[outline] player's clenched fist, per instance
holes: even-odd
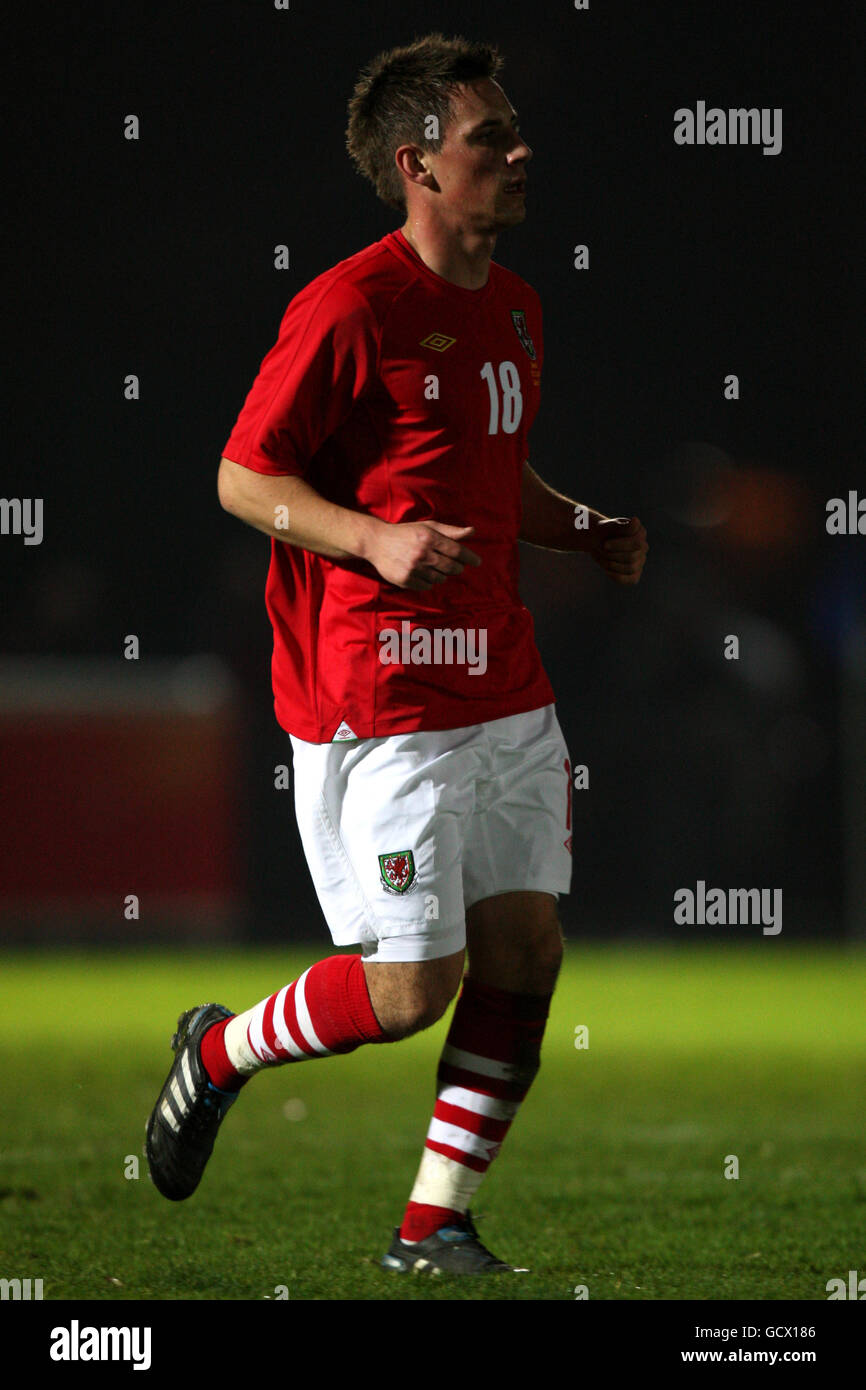
[[[368,540],[365,557],[386,581],[398,587],[416,590],[428,590],[452,576],[461,574],[466,565],[481,565],[480,557],[460,543],[475,531],[471,526],[460,527],[432,521],[393,524],[383,522],[373,530]]]
[[[621,584],[636,584],[640,579],[648,551],[645,529],[637,517],[607,518],[597,523],[591,549],[592,556],[611,578]]]

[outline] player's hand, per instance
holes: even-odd
[[[382,578],[397,587],[421,591],[429,590],[453,576],[461,575],[466,565],[480,566],[480,557],[460,543],[473,534],[475,527],[455,526],[432,521],[391,524],[384,522],[373,531],[364,556],[375,568]]]
[[[649,549],[645,529],[637,517],[605,518],[597,524],[590,552],[602,569],[617,583],[634,585],[639,582]]]

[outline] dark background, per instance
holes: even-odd
[[[327,940],[298,841],[290,795],[274,789],[274,765],[289,761],[288,741],[273,719],[264,592],[269,542],[219,510],[215,485],[219,455],[290,298],[312,278],[400,224],[352,168],[344,147],[347,102],[360,68],[379,51],[435,29],[495,41],[507,57],[502,82],[534,151],[525,225],[501,236],[495,257],[534,284],[545,308],[545,374],[531,462],[553,486],[609,514],[638,513],[650,533],[651,559],[637,589],[614,586],[587,559],[523,548],[522,584],[574,763],[590,767],[590,790],[575,793],[575,885],[561,912],[568,935],[704,935],[673,923],[673,891],[703,878],[709,886],[783,888],[785,936],[864,934],[864,536],[828,536],[826,500],[866,486],[862,454],[862,143],[855,7],[734,4],[680,8],[661,4],[523,5],[291,3],[234,3],[57,6],[17,21],[7,93],[6,422],[2,495],[45,498],[45,538],[39,547],[1,536],[2,650],[11,658],[117,659],[126,633],[140,635],[143,660],[216,652],[233,672],[241,777],[232,809],[241,905],[232,929],[242,937]],[[760,147],[677,147],[672,113],[703,100],[710,106],[783,108],[783,152],[765,157]],[[5,797],[9,825],[27,818],[18,788]],[[141,378],[141,400],[125,401],[122,382],[131,371]],[[288,244],[292,269],[274,270],[273,247]],[[573,270],[575,244],[589,245],[590,270]],[[739,635],[740,661],[723,659],[724,636]],[[140,117],[141,139],[124,140],[124,116]],[[739,375],[740,400],[724,400],[723,378]],[[75,844],[75,806],[57,830]]]

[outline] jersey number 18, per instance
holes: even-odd
[[[523,405],[519,374],[513,361],[506,360],[499,363],[499,381],[502,391],[501,427],[504,433],[511,434],[517,431],[522,415]],[[480,375],[487,383],[490,399],[490,409],[488,433],[493,435],[498,431],[500,418],[499,393],[492,363],[487,360],[481,370]]]

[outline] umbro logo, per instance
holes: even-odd
[[[456,339],[442,333],[435,332],[430,334],[423,340],[421,340],[419,345],[430,348],[438,352],[444,352],[457,341]]]

